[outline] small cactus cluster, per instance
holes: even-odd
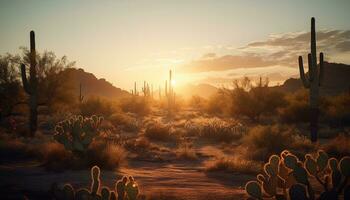
[[[100,125],[102,121],[102,117],[98,117],[94,115],[89,118],[85,118],[81,116],[74,116],[69,119],[63,121],[58,123],[55,128],[56,134],[55,132],[54,139],[63,145],[68,150],[74,152],[85,153],[88,148],[90,144],[93,140],[98,134],[98,130]]]
[[[57,183],[54,183],[51,190],[53,198],[57,200],[118,200],[136,200],[138,196],[139,192],[138,186],[133,177],[131,175],[129,178],[125,176],[115,184],[115,190],[112,190],[107,187],[101,187],[100,172],[100,168],[97,166],[93,166],[91,169],[91,183],[90,190],[84,188],[76,190],[73,188],[71,184],[65,184],[62,189],[58,187]]]
[[[258,200],[274,198],[280,200],[286,199],[295,200],[315,200],[315,193],[309,179],[311,177],[315,178],[322,186],[324,190],[320,195],[318,199],[323,200],[337,200],[342,193],[345,199],[350,199],[350,185],[347,185],[350,175],[350,156],[345,156],[339,161],[335,158],[329,158],[327,154],[322,150],[318,151],[316,158],[309,154],[305,155],[305,160],[303,164],[297,157],[285,149],[280,155],[272,155],[264,166],[264,173],[257,175],[257,181],[250,181],[245,185],[245,189],[250,199],[260,199]]]

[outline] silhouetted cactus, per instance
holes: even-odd
[[[336,158],[329,159],[328,155],[322,150],[318,151],[316,158],[309,154],[305,155],[305,161],[303,163],[293,154],[285,150],[279,156],[273,155],[270,157],[269,162],[264,165],[264,174],[257,175],[257,181],[250,181],[247,183],[245,188],[247,193],[250,197],[250,199],[261,199],[274,197],[276,199],[304,200],[314,200],[315,198],[314,190],[309,181],[309,176],[313,177],[323,186],[324,190],[320,195],[319,199],[323,200],[327,199],[332,200],[337,200],[340,194],[349,195],[349,187],[347,183],[350,176],[350,157],[347,156],[342,158],[339,162]],[[329,179],[331,179],[331,184],[329,184]],[[281,193],[278,191],[284,191]]]
[[[29,74],[29,78],[27,78],[26,68],[25,64],[21,64],[21,76],[24,90],[29,96],[29,100],[28,104],[30,108],[30,115],[29,119],[30,131],[31,136],[34,136],[35,132],[37,129],[37,117],[38,111],[37,113],[38,101],[38,81],[36,65],[37,65],[36,58],[35,39],[35,35],[34,31],[30,31],[30,52],[29,59],[30,65]]]
[[[93,140],[98,134],[98,129],[102,121],[102,117],[93,116],[89,118],[84,118],[81,116],[74,116],[69,119],[61,122],[56,125],[55,130],[56,132],[54,136],[54,139],[65,146],[66,149],[74,152],[81,153],[85,153],[90,144]]]
[[[82,94],[82,85],[80,82],[79,87],[79,100],[78,98],[80,105],[83,101],[84,97]]]
[[[116,191],[110,189],[104,186],[100,189],[100,170],[98,166],[93,166],[91,169],[91,177],[92,181],[91,183],[90,190],[84,188],[76,191],[74,189],[70,184],[65,184],[62,189],[58,187],[57,183],[54,183],[51,190],[53,199],[60,200],[88,200],[86,199],[93,200],[117,200],[116,192],[117,192],[118,196],[118,200],[136,200],[139,194],[139,190],[137,184],[131,176],[129,178],[129,183],[127,177],[122,177],[124,178],[116,183]]]
[[[310,127],[311,141],[317,141],[318,121],[319,111],[319,87],[321,84],[323,77],[323,52],[320,53],[320,60],[319,67],[317,66],[316,43],[315,20],[315,18],[311,18],[311,41],[310,43],[311,53],[308,54],[308,64],[309,70],[306,76],[304,72],[303,61],[302,56],[299,56],[299,63],[300,77],[305,88],[309,89],[310,99],[309,97],[310,105]]]

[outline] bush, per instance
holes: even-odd
[[[130,132],[134,132],[139,130],[139,127],[137,119],[133,117],[129,116],[129,115],[122,112],[118,112],[113,114],[108,118],[115,127],[121,126],[123,130]]]
[[[150,99],[139,96],[133,96],[129,97],[126,97],[120,100],[120,105],[121,109],[125,112],[131,112],[139,115],[144,116],[149,114],[151,110],[151,104]]]
[[[323,147],[326,152],[332,156],[339,158],[343,156],[349,156],[350,154],[350,136],[344,135],[338,135],[338,136],[332,139],[326,143]]]
[[[260,170],[261,166],[258,162],[244,159],[243,158],[235,157],[225,157],[218,159],[210,163],[207,163],[206,167],[206,171],[223,171],[233,173],[255,174],[257,174]]]
[[[174,134],[172,134],[169,126],[165,125],[160,122],[156,121],[151,121],[153,122],[150,122],[146,125],[145,136],[146,137],[151,140],[166,141],[172,141],[177,140],[177,136]]]
[[[266,160],[269,156],[269,155],[278,153],[287,148],[292,150],[304,152],[304,151],[308,151],[314,147],[309,140],[303,136],[298,134],[297,130],[288,126],[284,125],[274,125],[272,126],[257,126],[251,129],[242,139],[242,144],[248,147],[249,152],[253,159],[262,160]]]
[[[67,169],[79,170],[80,169],[85,169],[95,165],[101,166],[101,168],[110,170],[118,168],[125,160],[127,154],[123,147],[117,145],[111,144],[107,144],[103,141],[94,141],[89,147],[85,156],[78,156],[69,151],[64,148],[64,146],[58,143],[49,143],[43,146],[46,151],[42,151],[44,165],[47,170],[59,171],[63,171]]]
[[[180,144],[176,150],[176,156],[178,159],[189,160],[195,160],[197,159],[197,155],[195,150],[192,145],[187,142],[183,142],[185,143]]]
[[[332,125],[337,126],[350,126],[350,95],[348,94],[343,94],[333,97],[328,97],[326,100],[328,104],[328,105],[325,111],[325,118],[324,120]]]
[[[89,117],[93,115],[98,115],[106,117],[108,117],[112,114],[114,110],[112,104],[109,102],[100,98],[96,97],[91,97],[93,98],[88,98],[87,100],[82,102],[79,107],[80,109],[80,113],[82,116]]]
[[[288,123],[309,122],[310,120],[310,109],[309,105],[308,98],[307,90],[300,90],[294,94],[290,94],[286,96],[286,99],[287,103],[285,107],[279,109],[278,112],[279,117],[282,122]]]
[[[230,108],[230,114],[235,117],[247,117],[253,121],[259,121],[260,117],[268,114],[272,114],[276,113],[278,108],[285,105],[284,93],[274,90],[268,87],[268,79],[264,82],[260,79],[259,83],[255,85],[252,84],[249,78],[246,77],[241,80],[235,80],[233,89],[224,88],[221,92],[229,97],[231,105]]]

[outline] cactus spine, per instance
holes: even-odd
[[[311,41],[310,43],[311,53],[308,54],[308,66],[309,70],[307,75],[304,73],[303,60],[302,56],[299,56],[299,63],[300,77],[305,88],[309,89],[310,113],[310,127],[311,141],[316,143],[317,139],[318,124],[319,108],[318,104],[319,102],[319,87],[321,83],[323,76],[323,52],[320,53],[320,58],[319,69],[317,65],[316,46],[316,39],[315,24],[315,20],[313,17],[311,20]]]
[[[37,65],[36,58],[35,39],[35,35],[34,31],[31,31],[30,34],[30,56],[29,54],[30,66],[29,74],[30,76],[28,80],[26,73],[26,68],[25,64],[21,64],[21,76],[24,90],[29,96],[29,102],[28,104],[30,108],[30,115],[29,119],[30,131],[30,136],[34,136],[35,132],[37,129],[37,117],[38,111],[37,113],[38,101],[38,83],[37,74],[36,63]]]

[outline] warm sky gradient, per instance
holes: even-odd
[[[297,55],[306,53],[308,49],[310,22],[312,16],[316,17],[319,50],[324,51],[327,60],[338,62],[350,63],[350,0],[295,0],[291,1],[271,0],[214,1],[196,0],[123,1],[109,0],[100,1],[76,0],[47,1],[43,0],[22,1],[12,0],[0,0],[0,54],[18,52],[18,46],[29,46],[29,30],[36,30],[37,47],[40,51],[52,50],[59,56],[67,55],[69,60],[77,61],[77,67],[81,67],[101,78],[105,78],[117,86],[128,90],[132,88],[133,82],[147,80],[155,85],[166,79],[168,68],[174,69],[178,83],[189,81],[223,84],[235,78],[245,75],[252,76],[269,76],[272,81],[277,82],[297,74]]]

